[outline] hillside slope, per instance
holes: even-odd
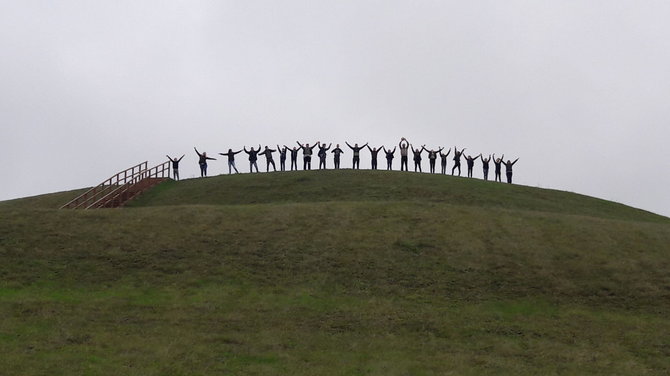
[[[667,218],[617,204],[569,193],[440,176],[362,171],[317,172],[226,176],[162,184],[125,209],[85,211],[45,209],[29,198],[0,204],[0,315],[0,359],[7,374],[206,374],[379,375],[505,374],[667,374],[670,370],[670,267],[670,226]]]

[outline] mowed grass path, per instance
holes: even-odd
[[[41,208],[50,205],[48,196],[0,203],[0,362],[3,374],[179,375],[208,374],[255,375],[341,375],[546,374],[661,375],[670,373],[670,226],[667,218],[612,203],[563,192],[428,175],[373,172],[325,172],[227,176],[166,183],[134,203],[137,207],[114,210],[76,211]]]

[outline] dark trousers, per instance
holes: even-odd
[[[435,173],[435,168],[436,160],[434,159],[429,159],[430,171],[430,173]]]
[[[285,171],[285,163],[286,159],[285,158],[281,158],[280,161],[280,167],[281,171]]]
[[[311,156],[306,156],[304,157],[303,170],[311,170]]]
[[[334,163],[335,169],[339,169],[340,167],[340,161],[339,157],[335,157],[337,158],[334,158]]]
[[[401,171],[408,171],[408,157],[406,156],[401,156]]]
[[[414,163],[414,168],[415,172],[417,172],[417,168],[419,172],[423,172],[421,170],[421,160],[416,160],[415,158]]]
[[[488,175],[489,169],[484,169],[483,172],[484,176],[484,180],[488,180]]]
[[[352,169],[359,169],[360,165],[360,158],[358,156],[354,156],[353,159],[353,164]]]
[[[512,182],[512,177],[513,173],[511,172],[507,172],[506,175],[507,179],[507,183],[511,184]]]
[[[371,163],[372,167],[373,170],[377,170],[377,159],[375,158],[376,159],[372,159]]]
[[[326,169],[326,157],[324,156],[322,157],[320,157],[319,165],[319,169]]]
[[[206,177],[207,175],[207,164],[205,163],[201,164],[200,165],[201,177]]]
[[[270,159],[269,159],[267,160],[266,161],[266,172],[269,172],[269,166],[272,165],[274,171],[276,171],[276,168],[274,160]]]
[[[461,172],[460,163],[457,162],[452,168],[452,170],[451,174],[454,175],[454,170],[457,169],[458,169],[458,176],[461,176]]]
[[[387,170],[392,170],[392,160],[391,158],[387,158]]]

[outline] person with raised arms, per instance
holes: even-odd
[[[235,170],[237,174],[238,173],[239,173],[235,165],[235,161],[234,156],[239,153],[243,151],[242,149],[234,153],[230,147],[227,153],[219,153],[220,155],[225,156],[229,159],[228,160],[229,174],[233,173],[232,172],[231,168]]]
[[[473,158],[472,156],[465,156],[466,161],[467,163],[468,173],[468,177],[471,178],[473,177],[473,172],[474,164],[477,159],[481,157],[481,154],[476,157]]]
[[[414,149],[412,145],[410,143],[410,147],[413,153],[414,169],[416,173],[417,171],[417,167],[419,172],[422,172],[421,166],[421,162],[422,160],[421,153],[425,150],[425,145],[424,145],[420,148]]]
[[[207,156],[206,152],[201,153],[194,147],[195,152],[198,154],[199,158],[199,164],[201,173],[201,177],[206,177],[207,175],[207,160],[216,160],[216,158],[207,157]]]
[[[408,150],[410,145],[406,138],[402,137],[399,143],[401,158],[401,171],[408,171]]]
[[[325,144],[320,144],[319,142],[319,150],[317,154],[318,154],[319,160],[319,169],[326,169],[326,165],[327,151],[329,150],[332,145],[332,143],[330,143],[326,148]]]
[[[494,160],[495,172],[494,181],[501,182],[501,165],[504,159],[504,153],[501,158],[496,158],[494,153],[493,155]]]
[[[392,169],[392,163],[394,156],[394,152],[395,154],[396,147],[393,148],[393,150],[388,150],[383,146],[382,145],[382,150],[383,150],[386,156],[387,162],[387,170],[391,171]]]
[[[318,145],[315,144],[310,147],[309,144],[302,145],[301,143],[297,141],[298,145],[299,145],[303,152],[303,170],[311,170],[311,157],[313,153],[313,149]]]
[[[185,154],[179,158],[175,157],[174,159],[172,158],[168,155],[166,155],[169,160],[171,161],[173,169],[173,176],[176,181],[180,180],[179,179],[179,170],[178,172],[179,166],[179,162],[184,158]]]
[[[246,150],[246,146],[242,149],[248,154],[248,158],[250,165],[250,173],[253,173],[253,169],[255,166],[256,172],[259,172],[257,165],[258,154],[261,148],[261,146],[259,143],[259,147],[256,151],[252,146],[250,151]]]
[[[290,157],[291,158],[290,165],[290,170],[293,171],[295,167],[296,172],[298,169],[297,164],[297,160],[299,149],[294,146],[292,149],[287,147],[285,144],[284,147],[288,149],[291,154]]]
[[[428,155],[430,168],[430,173],[435,173],[435,168],[437,156],[443,150],[443,146],[437,150],[432,149],[430,150],[426,150],[428,151]]]
[[[371,166],[372,170],[377,170],[377,162],[378,152],[381,150],[378,148],[370,148],[368,145],[367,147],[371,154]]]
[[[336,144],[336,148],[331,151],[333,154],[334,152],[334,167],[335,169],[339,169],[340,167],[340,155],[345,152],[341,149],[339,144]]]
[[[368,143],[360,147],[359,147],[357,143],[353,146],[352,146],[346,142],[345,142],[347,146],[353,150],[353,164],[352,169],[359,169],[360,165],[360,152],[363,148],[367,147]]]
[[[488,156],[488,158],[484,158],[480,153],[482,163],[483,165],[483,170],[484,180],[486,181],[488,180],[489,164],[489,163],[491,159],[491,155]]]
[[[514,162],[512,162],[509,160],[506,161],[508,162],[503,162],[503,165],[504,163],[506,167],[506,171],[507,183],[512,184],[513,166],[519,159],[518,157]]]
[[[286,161],[288,148],[285,145],[282,149],[278,144],[277,147],[278,152],[279,150],[280,156],[280,169],[282,172],[285,171],[285,163]]]
[[[454,173],[454,171],[457,167],[459,173],[458,176],[461,176],[461,164],[460,159],[463,153],[466,148],[464,148],[459,152],[457,148],[455,147],[454,149],[455,153],[453,158],[454,164],[452,168],[452,172],[451,173],[453,177]]]
[[[441,151],[440,153],[441,163],[441,172],[442,174],[446,174],[447,160],[447,158],[450,153],[451,149],[448,149],[448,152],[445,154],[444,155]]]
[[[269,166],[272,165],[273,169],[276,173],[276,168],[275,163],[273,159],[272,153],[276,151],[277,150],[271,149],[267,146],[266,146],[263,152],[260,152],[259,155],[264,155],[266,159],[266,172],[269,172]]]

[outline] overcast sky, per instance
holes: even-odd
[[[211,155],[247,145],[325,141],[394,146],[403,135],[415,145],[467,147],[466,154],[497,153],[520,161],[515,165],[515,183],[584,193],[670,216],[670,153],[667,147],[670,137],[670,1],[575,0],[437,1],[136,1],[0,1],[0,157],[5,167],[0,179],[0,200],[91,186],[121,170],[146,160],[153,165],[164,161],[166,155],[186,155],[180,167],[182,179],[199,175],[195,146]],[[224,158],[210,162],[210,176],[228,171]],[[249,171],[244,157],[238,160],[240,171]],[[369,153],[363,153],[362,167],[369,167]],[[342,164],[350,167],[350,150]],[[479,162],[475,176],[482,176]]]

